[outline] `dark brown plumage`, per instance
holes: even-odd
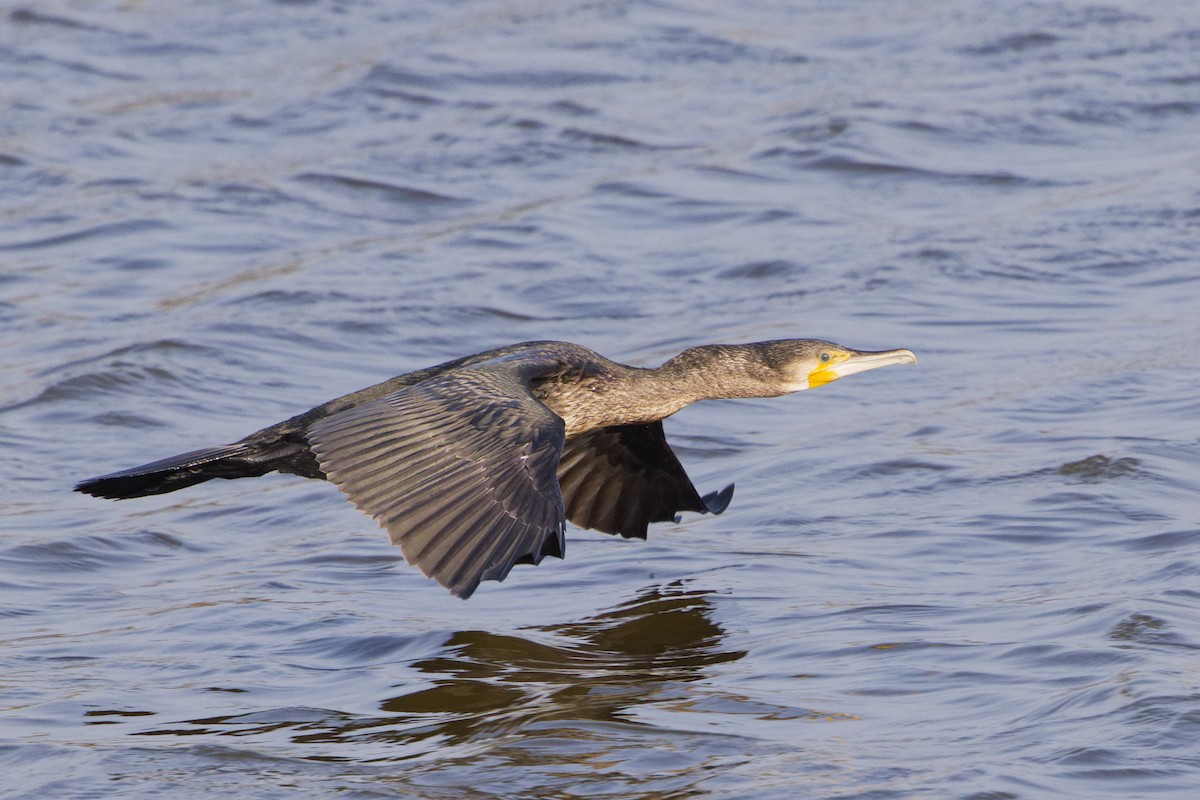
[[[94,496],[119,499],[169,492],[215,478],[252,477],[275,471],[331,480],[363,511],[378,520],[408,561],[464,599],[484,580],[502,580],[516,563],[539,563],[546,555],[563,556],[565,521],[621,536],[645,538],[648,523],[675,519],[681,511],[720,514],[729,503],[734,486],[701,497],[665,439],[661,419],[700,399],[774,396],[824,384],[840,376],[889,364],[916,362],[910,351],[861,352],[818,340],[785,340],[744,345],[711,345],[690,349],[655,370],[623,366],[580,346],[562,342],[532,342],[496,349],[397,377],[327,403],[231,444],[192,452],[82,482],[75,489]]]

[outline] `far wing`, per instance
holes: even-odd
[[[380,522],[408,561],[461,597],[468,598],[482,580],[503,580],[515,563],[538,563],[545,555],[563,556],[564,510],[555,474],[564,441],[564,422],[529,392],[527,379],[501,365],[454,371],[320,420],[311,425],[307,435],[323,471],[358,508]]]
[[[567,517],[573,524],[631,538],[645,538],[649,522],[674,520],[680,511],[720,514],[728,506],[734,486],[701,497],[668,444],[660,422],[638,425],[615,426],[592,431],[567,440],[558,468],[558,475]]]

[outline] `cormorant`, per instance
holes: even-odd
[[[645,538],[649,522],[677,520],[679,511],[720,514],[731,500],[733,485],[701,497],[667,443],[661,421],[690,404],[704,399],[771,397],[820,386],[846,375],[917,359],[909,349],[863,352],[822,340],[800,339],[689,348],[655,369],[621,365],[577,344],[547,341],[510,345],[412,372],[331,401],[230,444],[198,450],[78,483],[75,490],[99,497],[121,499],[169,492],[216,478],[254,477],[273,471],[331,480],[358,508],[377,520],[410,563],[464,599],[484,580],[503,580],[515,563],[538,563],[547,555],[563,557],[565,522],[627,537]]]

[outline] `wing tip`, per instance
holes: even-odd
[[[462,584],[447,586],[452,596],[456,597],[464,601],[468,600],[473,594],[481,581],[477,579],[473,581],[465,582]]]
[[[112,489],[106,489],[105,486],[108,481],[108,477],[98,477],[84,480],[77,483],[73,486],[73,491],[98,498],[114,500],[125,499],[125,496]]]
[[[425,577],[433,580],[445,588],[454,596],[462,600],[470,599],[483,581],[504,582],[514,566],[520,564],[539,565],[547,555],[561,559],[565,558],[565,523],[560,523],[556,529],[547,532],[537,549],[518,554],[488,566],[480,566],[454,574],[448,574],[440,570],[432,570],[420,559],[412,559],[405,550],[403,540],[388,530],[394,544],[400,545],[402,554],[406,562],[417,567]]]
[[[708,513],[718,515],[724,512],[728,507],[731,501],[734,491],[734,484],[732,483],[720,490],[712,492],[703,496],[702,501],[706,507]]]

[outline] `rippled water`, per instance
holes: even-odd
[[[0,564],[0,771],[5,797],[842,798],[1193,797],[1200,778],[1200,409],[1195,378],[1200,361],[1200,6],[1189,3],[786,2],[724,3],[98,3],[51,0],[6,9],[0,19],[0,274],[2,502]],[[644,544],[571,529],[566,560],[524,567],[463,604],[403,564],[382,533],[327,484],[274,475],[114,505],[71,493],[77,479],[239,437],[325,400],[407,370],[509,342],[553,337],[577,341],[627,363],[656,364],[687,345],[814,335],[865,348],[912,347],[921,365],[864,374],[793,398],[701,404],[668,421],[668,434],[702,490],[738,482],[729,512],[655,527]]]

